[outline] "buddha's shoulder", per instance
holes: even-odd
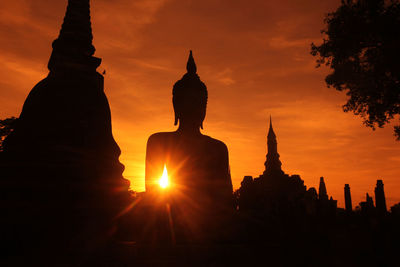
[[[172,144],[176,142],[180,139],[180,136],[175,132],[160,132],[152,134],[149,138],[147,142],[149,146],[163,144]],[[217,149],[223,152],[227,151],[227,146],[221,141],[213,138],[207,135],[201,135],[201,138],[197,139],[201,143],[206,146],[215,149]]]
[[[174,137],[175,136],[175,132],[159,132],[151,135],[148,139],[148,143],[156,142],[160,142],[161,141],[170,139]]]
[[[227,151],[227,147],[225,143],[221,141],[206,135],[203,135],[204,140],[209,144],[214,147],[224,151]]]

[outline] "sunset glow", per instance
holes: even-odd
[[[145,189],[145,161],[146,141],[152,133],[175,131],[172,101],[172,86],[186,71],[186,63],[189,50],[193,50],[199,75],[208,88],[209,96],[203,133],[224,142],[228,146],[230,170],[234,189],[238,189],[245,175],[256,177],[264,171],[269,115],[273,117],[282,168],[287,174],[300,174],[307,187],[318,188],[319,177],[324,176],[329,195],[338,200],[339,207],[344,207],[344,184],[350,184],[354,207],[364,200],[367,192],[372,196],[377,179],[383,179],[388,207],[400,201],[400,143],[393,137],[393,125],[373,131],[362,124],[362,119],[342,110],[347,95],[326,87],[324,79],[329,69],[315,69],[315,59],[310,54],[310,43],[321,44],[324,14],[336,10],[339,0],[315,1],[261,1],[237,1],[119,0],[112,1],[98,0],[91,3],[91,14],[96,56],[103,60],[97,71],[104,74],[105,90],[111,108],[113,136],[122,151],[120,161],[125,166],[124,177],[130,180],[132,190],[142,193]],[[47,64],[52,50],[51,44],[58,36],[68,1],[16,0],[0,2],[0,58],[3,65],[0,74],[0,119],[20,115],[25,100],[32,88],[48,74]],[[175,168],[168,170],[174,174]]]
[[[164,189],[168,187],[170,185],[169,181],[168,172],[165,164],[164,167],[163,173],[159,181],[159,183],[160,187]]]

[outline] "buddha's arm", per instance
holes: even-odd
[[[219,189],[221,196],[223,200],[227,205],[231,205],[232,199],[233,190],[230,172],[229,161],[228,150],[226,146],[227,145],[223,145],[221,149],[221,155],[220,160],[221,158],[220,169],[220,176]]]

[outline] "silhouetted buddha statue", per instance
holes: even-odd
[[[151,135],[147,142],[145,186],[147,194],[152,195],[167,194],[174,210],[175,219],[195,231],[216,218],[210,218],[209,216],[221,215],[225,209],[231,208],[232,194],[232,186],[229,168],[228,151],[224,143],[201,133],[205,116],[208,95],[206,86],[196,73],[196,67],[191,50],[187,65],[187,73],[173,86],[173,105],[175,113],[175,125],[180,124],[176,132],[162,132]],[[162,175],[165,166],[168,170],[170,186],[163,190],[159,184],[159,180]]]

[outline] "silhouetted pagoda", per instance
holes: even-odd
[[[319,193],[313,188],[307,189],[299,175],[288,175],[281,168],[282,164],[280,160],[280,156],[278,152],[276,136],[272,126],[272,118],[270,118],[270,123],[267,141],[268,147],[268,152],[266,156],[265,167],[263,174],[256,178],[249,176],[245,176],[242,182],[239,191],[239,198],[238,202],[239,210],[246,211],[256,210],[272,214],[277,214],[286,215],[291,213],[306,214],[326,213],[323,209],[327,208],[332,211],[331,207],[336,208],[336,201],[328,198],[325,185],[322,177]]]
[[[284,174],[284,173],[281,168],[282,164],[280,160],[280,156],[277,150],[277,143],[276,136],[273,129],[272,124],[272,117],[270,117],[270,123],[267,141],[268,147],[268,151],[264,165],[265,165],[265,170],[263,174],[265,176],[280,175]]]
[[[384,190],[383,180],[377,180],[377,183],[374,191],[375,193],[375,198],[376,208],[379,215],[383,215],[387,213],[386,200]]]
[[[263,174],[256,178],[249,176],[245,176],[242,182],[239,191],[240,196],[239,201],[239,207],[241,210],[252,209],[261,209],[267,211],[277,210],[282,205],[297,205],[299,200],[306,192],[306,188],[303,181],[298,174],[290,176],[281,169],[282,164],[279,158],[280,157],[277,148],[277,140],[272,125],[272,120],[270,117],[270,123],[267,142],[268,146],[268,152],[266,156],[265,167]]]
[[[362,202],[360,202],[358,207],[356,208],[360,210],[361,210],[362,213],[367,215],[370,216],[378,216],[380,217],[386,215],[388,211],[387,212],[386,200],[384,191],[384,187],[383,180],[378,179],[377,182],[374,192],[375,192],[375,202],[376,206],[375,207],[373,199],[367,192],[366,195],[366,200]]]
[[[329,218],[329,215],[334,214],[337,207],[337,202],[335,199],[334,201],[332,197],[329,198],[327,191],[326,186],[324,179],[324,177],[320,177],[319,191],[318,194],[318,201],[317,210],[319,215],[328,216]]]
[[[6,210],[3,222],[11,224],[15,235],[27,233],[33,238],[38,237],[45,243],[47,237],[51,240],[64,237],[75,242],[88,237],[102,238],[100,232],[109,234],[111,225],[126,206],[129,199],[128,189],[130,183],[122,177],[124,166],[119,162],[120,150],[112,135],[110,108],[104,90],[104,77],[96,71],[102,60],[93,56],[95,51],[90,20],[90,0],[69,0],[65,17],[59,36],[53,43],[53,49],[48,65],[50,71],[47,77],[36,85],[29,94],[25,102],[15,129],[4,142],[4,153],[0,154],[1,180],[2,211]],[[90,238],[84,241],[90,244]]]

